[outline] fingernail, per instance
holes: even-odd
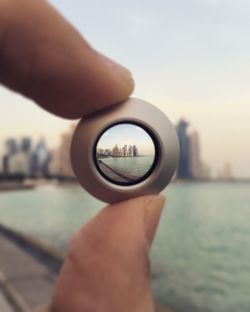
[[[164,207],[165,201],[165,196],[161,195],[156,195],[158,196],[153,196],[149,198],[145,204],[145,232],[149,245],[150,246],[151,246],[154,239],[155,235],[160,219],[162,211]]]
[[[98,55],[102,58],[103,62],[115,72],[124,78],[128,83],[133,84],[134,84],[134,80],[133,80],[131,72],[126,68],[120,64],[102,54],[98,52]]]

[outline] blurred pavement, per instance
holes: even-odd
[[[56,276],[47,269],[46,266],[38,262],[33,256],[29,254],[19,245],[2,235],[0,237],[0,311],[3,312],[28,312],[38,306],[49,302],[55,281]]]
[[[40,243],[29,237],[0,225],[0,312],[30,312],[39,306],[48,304],[51,297],[58,272],[62,263],[62,257]],[[156,312],[174,312],[166,307],[161,307],[157,306]]]

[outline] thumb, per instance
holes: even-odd
[[[60,274],[51,305],[52,311],[67,312],[71,311],[78,312],[86,311],[91,312],[128,312],[153,312],[154,308],[150,287],[148,251],[155,234],[165,200],[163,196],[145,196],[104,208],[98,215],[91,220],[75,235],[70,245],[67,257]]]

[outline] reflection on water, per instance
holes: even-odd
[[[163,214],[159,228],[151,254],[153,271],[152,278],[152,284],[155,297],[158,301],[172,305],[176,311],[191,312],[201,311],[226,312],[250,312],[250,298],[249,294],[250,284],[250,188],[250,184],[216,184],[210,183],[198,184],[172,184],[167,190],[167,206]],[[0,194],[0,221],[7,225],[33,235],[64,251],[71,234],[100,209],[103,205],[75,186],[59,187],[48,186],[39,188],[34,191],[24,191]]]

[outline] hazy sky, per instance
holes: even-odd
[[[98,143],[97,148],[106,149],[113,149],[116,143],[120,149],[125,145],[129,146],[132,145],[137,145],[139,152],[139,154],[148,155],[154,155],[155,151],[154,144],[150,136],[141,128],[137,126],[129,124],[120,124],[122,125],[117,125],[107,130],[101,137]]]
[[[96,48],[129,68],[133,73],[136,84],[134,96],[147,100],[158,106],[175,122],[181,117],[185,117],[200,134],[203,159],[217,171],[227,162],[231,162],[235,173],[239,176],[250,176],[250,45],[250,0],[131,0],[121,1],[109,0],[103,1],[93,0],[89,1],[75,0],[53,0],[52,2],[79,30]],[[58,143],[59,134],[68,126],[69,122],[50,115],[28,101],[0,88],[0,121],[1,125],[0,144],[5,137],[26,135],[47,137],[51,148]]]

